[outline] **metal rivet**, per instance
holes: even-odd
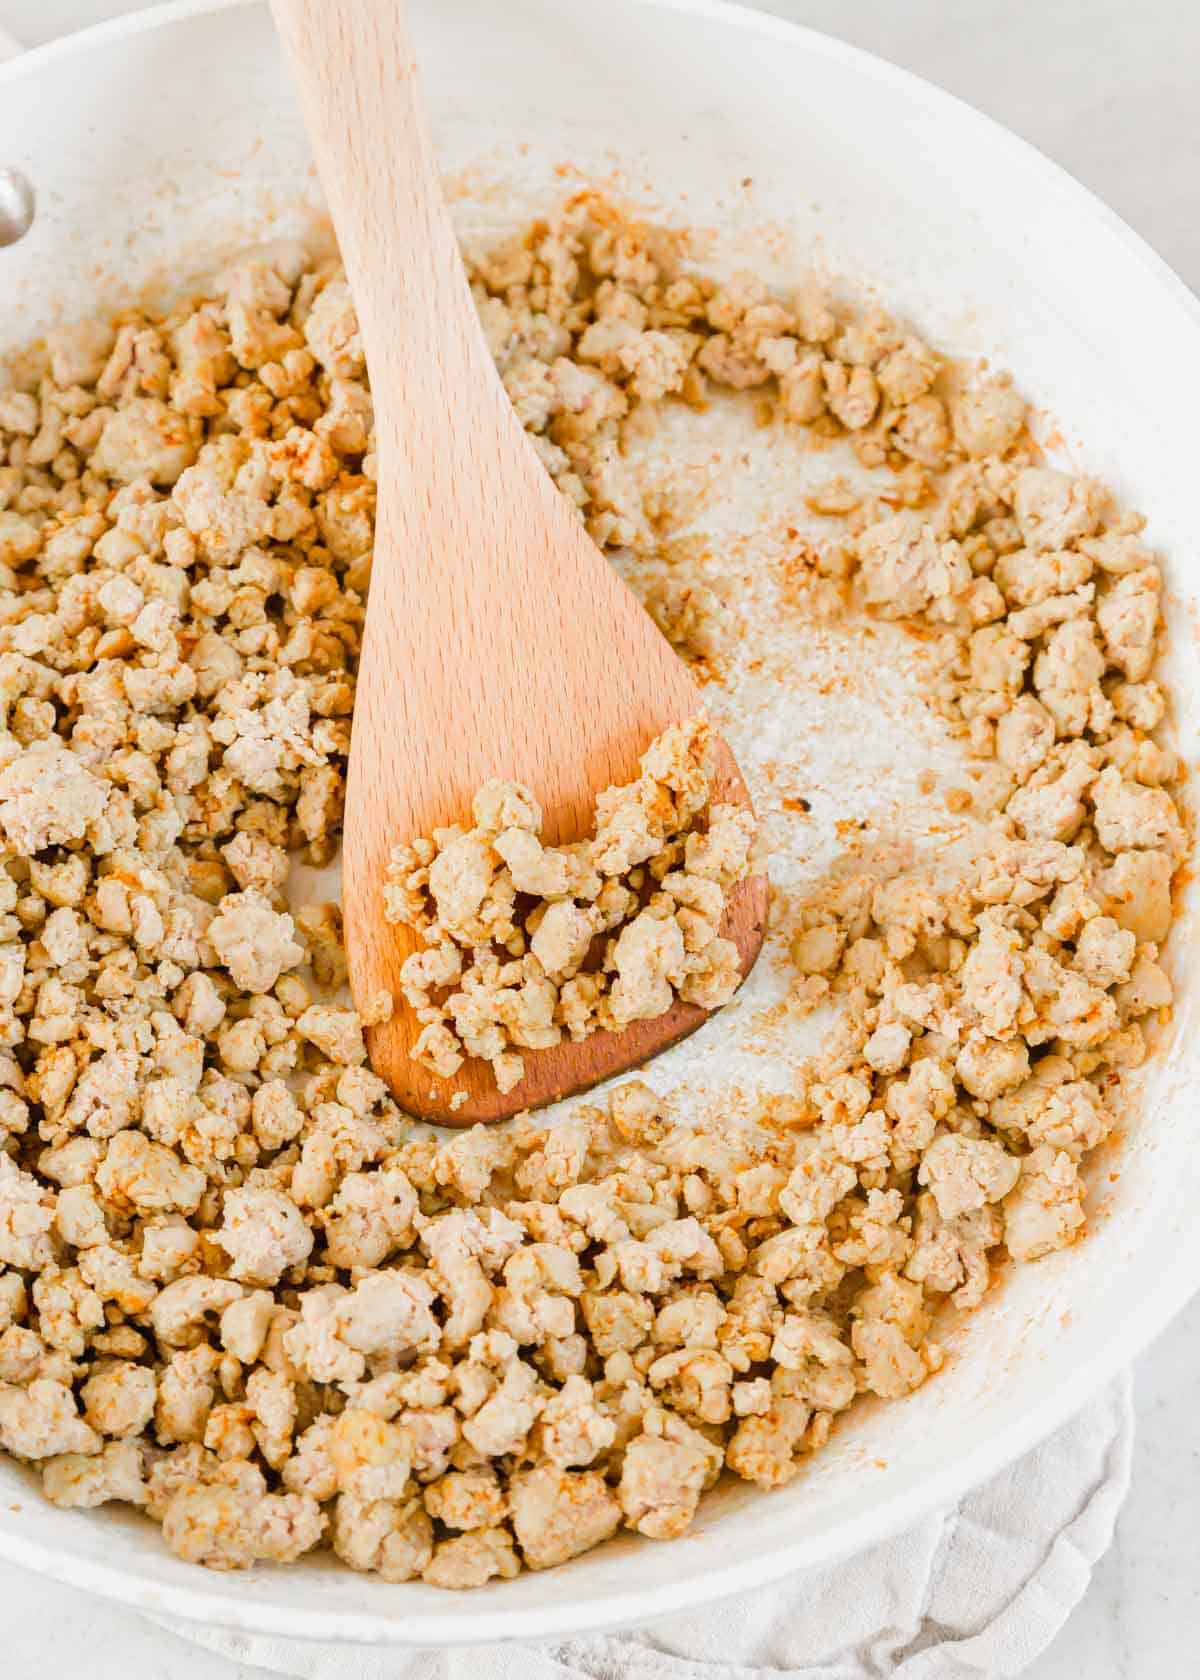
[[[13,168],[0,167],[0,248],[14,244],[26,234],[33,222],[35,211],[35,197],[32,185],[20,171]]]

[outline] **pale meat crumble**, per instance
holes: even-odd
[[[346,1005],[339,907],[286,899],[291,864],[327,865],[336,853],[376,497],[371,399],[353,305],[341,270],[282,242],[236,260],[174,312],[62,326],[18,363],[0,415],[0,1447],[32,1466],[56,1505],[139,1507],[180,1557],[227,1570],[329,1548],[350,1569],[457,1589],[560,1564],[624,1528],[656,1540],[681,1534],[723,1469],[770,1489],[796,1476],[859,1395],[905,1396],[943,1364],[934,1318],[981,1302],[999,1259],[1037,1260],[1085,1231],[1084,1163],[1114,1126],[1114,1093],[1173,998],[1161,955],[1188,841],[1156,667],[1162,578],[1141,526],[1097,484],[1047,467],[1026,428],[1026,403],[1003,377],[959,388],[933,351],[881,311],[848,312],[811,289],[780,297],[748,274],[717,283],[688,269],[680,236],[636,225],[589,196],[471,263],[479,314],[505,384],[546,468],[601,545],[641,556],[646,607],[681,653],[716,672],[738,626],[729,601],[658,540],[658,513],[614,470],[624,442],[663,415],[741,392],[798,444],[839,440],[895,486],[878,501],[835,479],[809,503],[832,524],[790,609],[903,618],[940,650],[936,705],[976,764],[983,844],[959,877],[852,875],[785,913],[795,1009],[835,998],[842,1014],[777,1126],[691,1125],[686,1091],[667,1101],[635,1079],[557,1121],[430,1135],[412,1127],[367,1065],[359,1018]],[[652,749],[641,783],[605,796],[586,847],[544,848],[536,806],[511,783],[482,789],[468,826],[413,844],[394,867],[390,910],[433,934],[405,980],[427,1019],[429,1065],[487,1054],[503,1081],[527,1048],[655,1011],[679,996],[718,1005],[736,980],[717,923],[751,841],[741,814],[708,810],[700,726]]]
[[[593,837],[573,846],[544,846],[539,838],[543,813],[528,788],[496,779],[479,788],[472,804],[473,827],[450,827],[394,848],[383,906],[387,919],[415,928],[426,945],[401,965],[400,989],[423,1023],[414,1058],[438,1077],[451,1077],[469,1055],[489,1061],[502,1091],[523,1077],[522,1049],[543,1049],[663,1014],[677,998],[712,1010],[729,1001],[742,978],[737,946],[718,932],[728,893],[749,874],[756,829],[750,809],[711,801],[711,735],[700,719],[669,729],[646,749],[637,781],[599,793]],[[594,942],[603,939],[602,961],[585,969]]]

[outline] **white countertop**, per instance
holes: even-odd
[[[1158,249],[1185,279],[1200,290],[1200,125],[1196,73],[1200,60],[1200,8],[1172,0],[974,0],[966,7],[935,0],[759,0],[762,9],[826,30],[927,76],[1028,137],[1101,195]],[[1200,1391],[1200,1305],[1197,1301],[1140,1361],[1136,1375],[1138,1430],[1132,1489],[1114,1540],[1083,1603],[1049,1651],[1026,1674],[1028,1680],[1169,1680],[1200,1672],[1195,1650],[1200,1624],[1200,1436],[1195,1397]],[[0,1671],[7,1680],[82,1673],[92,1680],[249,1680],[263,1672],[214,1657],[130,1614],[0,1564]],[[0,0],[0,25],[28,46],[134,8],[114,0]]]

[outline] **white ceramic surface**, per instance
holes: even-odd
[[[483,160],[487,180],[512,172],[516,197],[549,193],[555,161],[621,174],[629,189],[688,218],[747,233],[774,220],[781,273],[809,264],[868,278],[947,348],[993,352],[1058,419],[1080,463],[1107,476],[1151,514],[1151,533],[1169,555],[1181,731],[1194,737],[1196,656],[1187,613],[1200,581],[1190,549],[1190,394],[1200,369],[1200,311],[1186,292],[1124,227],[1037,155],[942,94],[828,40],[713,4],[610,4],[601,19],[531,0],[503,8],[449,0],[421,17],[440,137],[451,168]],[[856,1550],[992,1470],[1052,1427],[1166,1321],[1196,1282],[1200,1245],[1188,1219],[1200,1176],[1190,1148],[1185,1049],[1196,1004],[1180,933],[1175,963],[1182,999],[1173,1051],[1154,1068],[1145,1123],[1134,1129],[1119,1181],[1099,1195],[1096,1229],[1084,1248],[1016,1273],[973,1322],[949,1371],[910,1402],[864,1418],[793,1487],[766,1500],[739,1489],[713,1502],[694,1536],[669,1548],[628,1541],[553,1572],[452,1601],[421,1587],[387,1588],[321,1566],[215,1581],[179,1566],[136,1519],[67,1516],[41,1504],[17,1471],[0,1469],[0,1554],[108,1595],[185,1616],[300,1634],[431,1643],[555,1632],[663,1613],[816,1560]],[[208,14],[166,7],[153,28],[120,25],[0,71],[0,157],[24,162],[40,191],[40,223],[5,273],[2,335],[15,342],[61,309],[86,305],[98,266],[114,294],[180,257],[194,263],[286,212],[303,181],[304,147],[263,13],[240,7]],[[497,202],[484,199],[474,221],[499,219]]]

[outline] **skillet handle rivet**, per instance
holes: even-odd
[[[0,166],[0,249],[14,244],[28,232],[35,215],[35,195],[32,185],[26,176],[18,169]]]

